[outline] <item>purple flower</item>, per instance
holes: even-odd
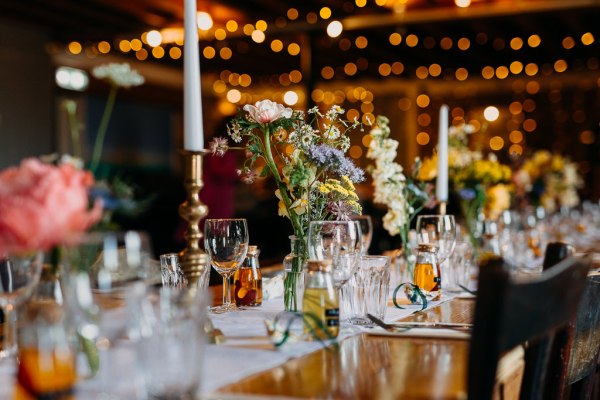
[[[464,188],[466,189],[461,189],[458,194],[459,194],[460,198],[464,199],[465,200],[473,200],[476,196],[475,190],[474,190],[470,188]]]
[[[353,162],[349,158],[345,157],[342,151],[325,144],[318,145],[313,145],[308,148],[307,153],[307,158],[319,167],[333,172],[340,176],[347,176],[353,183],[357,183],[361,182],[365,179],[363,170],[355,166]]]

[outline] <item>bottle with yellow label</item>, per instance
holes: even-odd
[[[414,271],[414,283],[421,290],[428,300],[439,300],[441,296],[441,278],[440,267],[438,261],[437,254],[438,248],[434,245],[429,243],[419,244],[417,259]]]
[[[339,290],[333,286],[332,266],[331,260],[309,260],[307,268],[307,280],[303,298],[303,311],[305,315],[304,329],[305,333],[312,334],[316,334],[320,339],[324,340],[329,338],[327,333],[332,337],[337,337],[339,332]]]

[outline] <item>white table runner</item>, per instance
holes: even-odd
[[[305,355],[321,348],[321,343],[304,341],[286,344],[278,349],[272,348],[266,334],[265,319],[272,318],[283,309],[283,298],[264,301],[262,306],[241,311],[210,316],[215,327],[222,330],[226,337],[234,338],[221,345],[207,345],[206,350],[205,366],[200,392],[205,396],[223,386],[237,382],[247,377],[278,366],[293,358]],[[128,344],[116,349],[113,355],[114,367],[122,371],[121,382],[115,383],[119,390],[120,399],[132,400],[136,398],[138,378],[133,346]],[[13,398],[15,369],[14,360],[10,359],[0,362],[0,381],[5,382],[0,388],[0,399]],[[77,386],[77,400],[97,399],[96,392],[101,389],[99,381],[93,380],[81,381]],[[421,309],[421,306],[408,306],[404,309],[388,307],[385,321],[394,321],[405,317]],[[341,329],[338,341],[361,333],[370,328],[354,327]],[[430,303],[428,308],[433,308],[452,298],[444,295],[440,301]]]

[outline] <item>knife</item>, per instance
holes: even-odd
[[[370,314],[366,314],[368,318],[377,325],[388,331],[394,331],[398,329],[426,328],[435,329],[453,329],[457,330],[470,331],[474,325],[467,323],[438,322],[396,322],[393,324],[388,324],[376,317]]]

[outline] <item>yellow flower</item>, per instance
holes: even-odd
[[[562,171],[565,165],[565,161],[563,157],[557,154],[552,157],[551,166],[552,171],[557,172],[558,172]]]
[[[325,194],[331,193],[330,192],[330,190],[326,184],[320,184],[319,189],[318,189],[320,193]]]
[[[426,157],[422,160],[422,164],[418,174],[417,179],[424,181],[429,181],[435,179],[437,176],[437,164],[438,160],[437,153],[431,157]]]
[[[503,211],[507,210],[510,206],[510,200],[511,200],[509,187],[503,184],[499,184],[491,187],[487,189],[486,194],[487,199],[486,200],[485,209],[486,215],[490,218],[495,220],[501,215]]]
[[[308,207],[308,198],[301,198],[299,199],[295,199],[290,206],[297,215],[302,215],[307,211]],[[278,188],[275,192],[276,197],[280,200],[278,203],[278,215],[285,217],[290,217],[286,208],[279,189]]]
[[[549,151],[543,150],[539,150],[534,153],[532,157],[532,162],[537,165],[540,170],[540,172],[548,168],[552,161],[552,155]]]
[[[351,201],[346,201],[346,204],[350,206],[352,210],[353,213],[360,215],[362,214],[362,206],[356,201],[349,200]]]
[[[352,182],[349,178],[348,176],[344,175],[341,178],[341,184],[346,190],[350,191],[354,191],[355,189],[355,188]]]
[[[359,200],[359,196],[357,195],[355,191],[352,191],[348,190],[348,198],[352,200],[357,201]]]

